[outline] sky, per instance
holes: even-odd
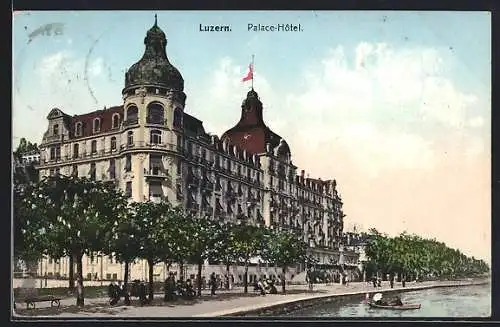
[[[145,33],[154,24],[154,14],[158,14],[158,25],[166,34],[168,59],[179,69],[185,81],[186,112],[202,120],[207,132],[220,135],[239,121],[242,102],[251,85],[241,81],[254,54],[254,87],[263,103],[265,123],[290,143],[293,163],[313,178],[336,179],[344,204],[346,229],[368,230],[373,227],[392,236],[405,231],[441,241],[466,253],[491,262],[491,21],[489,12],[319,11],[157,11],[16,12],[13,22],[13,147],[17,146],[21,136],[39,144],[47,125],[46,115],[55,106],[71,116],[121,104],[125,71],[143,55]],[[249,24],[301,24],[301,32],[261,32],[247,31]],[[200,32],[199,25],[230,25],[231,32]]]

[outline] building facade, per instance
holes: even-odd
[[[290,148],[286,141],[267,127],[263,119],[263,105],[256,91],[251,89],[241,104],[241,120],[220,137],[206,132],[201,121],[185,112],[184,81],[179,71],[170,63],[166,53],[166,38],[156,21],[145,37],[145,51],[143,57],[125,73],[125,86],[122,91],[123,104],[81,115],[69,115],[59,108],[52,109],[48,115],[48,126],[40,146],[40,163],[38,167],[40,177],[58,174],[87,176],[92,179],[112,181],[134,201],[169,201],[175,205],[180,205],[200,218],[257,224],[292,230],[301,234],[310,246],[310,254],[323,262],[340,261],[342,255],[340,246],[343,227],[342,201],[338,193],[335,180],[325,180],[309,178],[293,164]],[[111,258],[97,258],[84,258],[84,276],[123,279],[123,267]],[[40,274],[68,276],[67,258],[58,260],[46,259],[40,263]],[[139,262],[131,266],[131,279],[147,279],[147,263]],[[275,267],[265,267],[255,262],[250,274],[273,274]],[[161,279],[165,274],[165,267],[161,264],[155,267],[155,276]],[[214,271],[223,273],[222,268],[207,264],[204,269],[207,275]],[[240,276],[242,268],[234,267],[233,275]],[[291,276],[303,268],[290,269]]]

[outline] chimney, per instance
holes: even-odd
[[[303,179],[305,174],[305,170],[301,170],[301,178]]]

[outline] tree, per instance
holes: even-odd
[[[52,257],[57,258],[68,256],[75,258],[77,266],[78,283],[77,288],[77,306],[84,306],[84,298],[82,258],[84,254],[90,255],[95,252],[100,252],[106,248],[105,240],[110,238],[105,235],[110,233],[115,222],[116,212],[123,211],[121,197],[112,184],[98,181],[92,181],[86,178],[70,177],[59,175],[42,179],[38,184],[32,198],[37,197],[45,202],[37,212],[42,212],[43,217],[45,246],[44,253]],[[70,279],[72,271],[70,266]]]
[[[405,232],[397,236],[392,238],[380,233],[375,230],[371,230],[372,234],[365,250],[366,254],[369,259],[369,266],[382,273],[400,273],[404,276],[410,276],[414,278],[431,274],[442,277],[446,277],[469,276],[478,274],[478,272],[485,272],[490,268],[483,262],[475,262],[473,258],[469,258],[458,250],[447,247],[445,243],[438,242],[434,239],[425,239],[417,235],[411,235]]]
[[[149,201],[147,202],[140,202],[132,203],[131,208],[131,216],[135,226],[138,226],[137,230],[136,241],[139,246],[138,257],[147,260],[149,271],[148,275],[149,289],[149,301],[152,301],[154,296],[153,281],[154,265],[165,259],[165,251],[168,247],[167,242],[175,240],[178,236],[174,231],[174,227],[178,229],[183,227],[177,221],[173,221],[170,216],[173,209],[170,203],[166,202],[161,202],[157,203]]]
[[[236,262],[237,262],[237,254],[235,248],[236,241],[235,228],[233,224],[227,223],[223,223],[219,225],[219,231],[217,240],[214,245],[211,252],[211,258],[222,263],[226,268],[226,274],[229,278],[230,272],[230,266]]]
[[[191,246],[190,255],[190,259],[197,264],[198,271],[197,272],[197,292],[198,296],[201,296],[201,278],[204,261],[210,257],[211,251],[217,243],[219,238],[218,235],[220,231],[212,221],[202,218],[196,218],[192,216],[189,216],[190,224],[187,225],[189,229],[189,233],[191,237],[190,242]]]
[[[126,291],[128,288],[128,282],[130,265],[137,257],[140,247],[138,235],[140,235],[140,226],[138,226],[131,213],[131,208],[127,204],[126,197],[122,196],[121,200],[123,203],[119,206],[124,210],[118,211],[117,209],[116,223],[113,227],[111,234],[108,234],[107,245],[107,249],[103,252],[109,255],[115,254],[116,259],[120,262],[124,264],[124,270],[123,287]],[[125,292],[125,297],[124,301],[126,305],[130,305],[129,293]]]
[[[18,146],[14,152],[14,155],[19,159],[20,159],[22,155],[30,152],[38,150],[38,147],[36,143],[32,143],[24,138],[21,138]]]
[[[282,277],[281,281],[282,285],[282,292],[285,293],[286,283],[285,278],[288,267],[301,263],[306,259],[307,244],[302,239],[297,237],[294,233],[286,231],[268,230],[264,235],[265,246],[262,252],[263,257],[266,261],[274,263],[282,268]]]
[[[244,293],[248,293],[248,268],[251,257],[258,256],[261,252],[262,241],[264,233],[263,234],[263,229],[257,226],[244,224],[235,225],[234,230],[234,250],[238,261],[244,263]]]
[[[14,194],[13,198],[14,202],[13,207],[14,212],[13,216],[14,242],[14,256],[19,259],[23,260],[28,266],[28,271],[32,272],[30,264],[40,259],[45,247],[47,243],[44,216],[45,199],[38,196],[39,193],[36,184],[32,183],[29,184],[15,183],[13,187]]]

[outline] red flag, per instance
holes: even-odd
[[[242,82],[245,82],[249,80],[253,80],[253,64],[249,64],[249,70],[247,74],[242,80]]]

